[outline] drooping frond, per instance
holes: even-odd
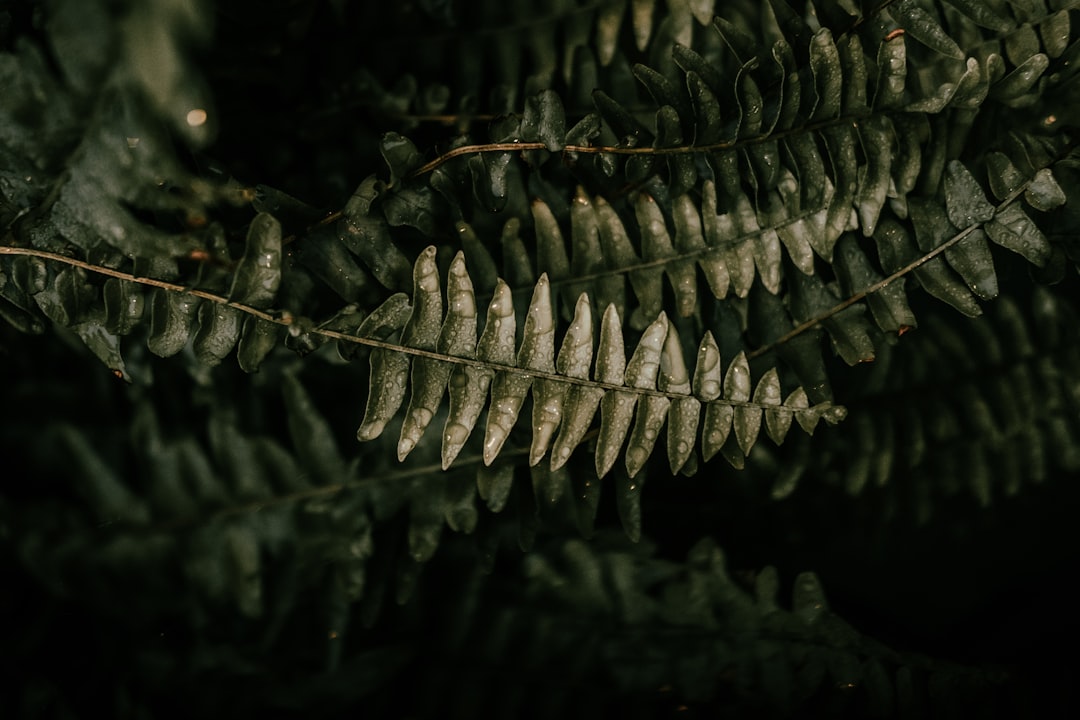
[[[786,496],[795,490],[800,477],[827,477],[853,495],[885,494],[892,515],[909,508],[921,523],[929,522],[942,502],[957,494],[970,496],[982,507],[1016,496],[1026,484],[1039,484],[1055,472],[1073,472],[1080,468],[1076,364],[1071,361],[1080,346],[1075,303],[1043,287],[1036,287],[1027,298],[1014,292],[997,300],[985,315],[972,319],[933,314],[917,333],[894,346],[887,346],[853,391],[843,432],[816,437],[813,451],[793,443],[777,452],[776,496]]]

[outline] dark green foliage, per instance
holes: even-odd
[[[1071,527],[1080,457],[1077,195],[1077,7],[1061,1],[595,0],[374,3],[54,1],[0,5],[0,359],[4,375],[0,541],[1,615],[9,620],[7,660],[29,678],[4,701],[19,717],[190,716],[592,717],[622,715],[925,717],[1055,715],[1076,696],[1071,680],[1030,637],[1053,632],[1067,648],[1077,637],[1071,607],[1051,588],[1077,559]],[[92,673],[61,657],[97,653]]]

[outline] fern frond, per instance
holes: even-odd
[[[741,578],[730,568],[726,554],[709,539],[697,543],[678,561],[659,557],[653,549],[565,540],[527,557],[513,588],[527,597],[514,615],[501,613],[491,622],[489,593],[494,591],[477,582],[456,612],[465,617],[476,617],[455,640],[454,649],[470,659],[460,681],[450,683],[459,695],[487,697],[468,681],[477,665],[497,667],[520,647],[525,657],[534,657],[554,633],[561,650],[536,670],[538,674],[557,664],[559,693],[547,698],[540,709],[530,693],[510,697],[514,703],[499,710],[557,718],[580,707],[584,698],[611,684],[630,695],[634,708],[657,715],[669,711],[671,695],[690,699],[688,709],[731,716],[790,715],[796,709],[825,706],[833,716],[890,717],[898,706],[926,712],[933,705],[931,688],[948,687],[956,700],[994,715],[990,695],[1005,694],[1006,679],[991,669],[964,666],[895,650],[864,635],[830,607],[823,583],[813,572],[802,572],[792,579],[789,598],[782,598],[780,573],[771,565]],[[468,713],[493,711],[492,703],[468,704]],[[594,676],[598,666],[612,677],[602,684]],[[619,707],[611,697],[603,706]]]
[[[1037,286],[1020,306],[1012,293],[999,299],[986,314],[974,319],[932,313],[917,333],[903,343],[882,347],[880,355],[850,394],[848,433],[817,435],[813,454],[800,447],[783,448],[775,494],[786,497],[801,476],[827,477],[853,495],[885,493],[891,512],[911,512],[920,523],[927,523],[947,497],[965,493],[983,507],[1017,494],[1025,483],[1041,483],[1052,471],[1072,472],[1079,468],[1078,437],[1075,357],[1080,341],[1076,326],[1076,306],[1066,295]]]
[[[379,327],[384,338],[401,328],[400,340],[383,343],[371,355],[371,375],[367,406],[357,436],[361,441],[377,438],[402,405],[407,389],[411,392],[398,446],[399,459],[404,459],[418,443],[438,411],[448,385],[451,405],[442,438],[443,469],[449,468],[471,434],[485,406],[489,407],[484,442],[484,463],[493,463],[516,422],[530,388],[533,396],[533,438],[529,464],[536,465],[552,446],[552,469],[559,469],[582,440],[600,405],[601,417],[596,453],[596,472],[601,478],[609,472],[630,433],[624,461],[632,478],[651,454],[662,429],[668,422],[668,449],[672,473],[682,468],[697,442],[699,405],[705,405],[701,444],[706,460],[721,449],[733,429],[739,461],[754,446],[764,418],[770,438],[781,443],[793,418],[810,433],[820,417],[837,423],[844,411],[826,402],[810,407],[805,392],[798,388],[782,402],[779,377],[773,368],[753,386],[747,356],[740,354],[723,373],[718,350],[710,332],[702,340],[691,386],[680,340],[663,312],[645,329],[628,363],[623,345],[622,324],[614,304],[605,309],[593,361],[594,325],[592,308],[586,292],[578,298],[574,318],[555,360],[555,318],[549,279],[543,273],[535,286],[519,346],[515,349],[517,319],[508,286],[499,280],[480,337],[476,339],[477,303],[463,255],[459,252],[450,267],[447,311],[444,317],[434,246],[420,254],[414,269],[414,293],[407,319],[404,295],[393,296],[357,330],[361,337]]]

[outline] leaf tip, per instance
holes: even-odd
[[[382,432],[386,424],[381,421],[370,421],[362,424],[357,431],[357,440],[363,442],[372,440],[378,437]]]

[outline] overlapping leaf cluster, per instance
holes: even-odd
[[[515,530],[521,548],[534,548],[541,524],[593,534],[603,477],[628,537],[640,542],[645,478],[716,470],[714,456],[774,482],[774,498],[835,481],[855,495],[877,485],[912,495],[919,519],[929,519],[938,497],[968,486],[982,505],[1053,472],[1078,469],[1075,314],[1064,300],[1075,243],[1075,8],[1042,0],[724,3],[640,0],[557,3],[533,25],[533,3],[369,5],[355,13],[422,13],[439,25],[490,18],[480,43],[404,44],[418,75],[456,56],[460,79],[427,86],[406,78],[386,93],[359,71],[361,96],[405,122],[378,144],[390,176],[369,175],[330,212],[311,207],[268,185],[241,186],[200,155],[217,119],[185,52],[209,31],[196,3],[50,3],[41,28],[48,52],[23,37],[0,56],[6,94],[0,113],[0,306],[6,351],[14,330],[79,340],[132,387],[96,391],[91,412],[121,416],[97,427],[74,402],[48,394],[56,374],[26,380],[11,407],[78,411],[83,419],[50,418],[42,435],[11,425],[13,441],[81,495],[77,508],[38,489],[0,498],[0,527],[24,566],[53,593],[112,607],[110,579],[135,567],[149,579],[138,616],[184,615],[199,642],[191,665],[249,677],[267,648],[286,647],[301,606],[314,611],[326,678],[391,677],[406,660],[339,643],[350,621],[377,622],[385,597],[407,604],[430,562],[441,580],[495,567],[497,550]],[[579,653],[620,695],[673,675],[625,660],[659,647],[677,665],[681,694],[706,701],[716,689],[770,693],[786,711],[854,682],[859,713],[918,707],[922,675],[938,669],[881,649],[829,616],[813,575],[798,578],[794,615],[776,609],[774,573],[758,574],[756,601],[733,583],[707,543],[683,566],[596,552],[576,540],[528,557],[526,593],[461,632],[499,657],[516,631],[541,665],[561,638],[524,606],[590,608],[613,630]],[[214,635],[237,615],[259,642],[227,651]],[[720,638],[694,656],[666,633],[685,624]],[[433,119],[471,132],[449,141],[419,142],[418,124]],[[1001,292],[988,318],[967,325],[943,320],[928,295],[974,317]],[[787,431],[845,415],[835,401],[853,401],[855,420],[814,436]],[[326,695],[318,684],[281,693],[285,705]],[[356,426],[359,442],[345,453],[333,435]],[[247,394],[249,418],[239,418],[227,397]],[[472,132],[485,108],[497,112],[485,134]],[[1046,284],[1017,310],[1031,276]],[[472,536],[464,546],[445,541],[444,527]],[[873,366],[832,371],[832,357]],[[218,364],[233,352],[246,376]],[[177,381],[166,398],[145,392]],[[109,54],[85,39],[108,38]],[[343,3],[320,10],[349,17]]]
[[[410,128],[427,119],[451,118],[468,126],[471,116],[518,111],[528,97],[549,88],[565,89],[569,106],[574,112],[590,106],[589,95],[596,86],[632,84],[630,55],[641,52],[661,62],[675,42],[689,47],[713,18],[713,3],[701,0],[560,0],[538,4],[522,0],[507,2],[476,2],[465,5],[401,6],[368,5],[350,10],[357,25],[386,27],[384,35],[372,39],[374,51],[384,62],[365,66],[351,87],[351,100]],[[400,41],[405,34],[415,41],[411,46]],[[444,70],[448,63],[454,67],[450,73]],[[425,48],[415,53],[416,44]],[[394,75],[385,73],[392,66]]]
[[[489,136],[499,148],[474,147],[430,166],[410,140],[390,132],[380,145],[391,178],[364,180],[340,212],[285,239],[277,214],[318,215],[274,189],[207,189],[187,178],[180,205],[189,216],[225,199],[250,201],[261,212],[247,225],[243,250],[221,225],[196,226],[168,244],[127,220],[93,236],[61,221],[65,194],[93,184],[73,171],[47,209],[14,216],[14,238],[43,253],[15,256],[3,276],[8,313],[19,328],[40,329],[46,320],[71,328],[114,371],[127,378],[119,338],[139,328],[154,355],[172,357],[190,344],[197,359],[212,367],[236,348],[241,368],[252,372],[281,341],[303,354],[336,336],[347,360],[358,355],[346,342],[374,344],[370,389],[359,439],[376,437],[410,394],[397,452],[401,460],[420,442],[450,389],[450,404],[442,439],[442,465],[449,467],[487,408],[482,457],[490,464],[513,429],[530,387],[533,393],[532,465],[550,451],[557,470],[588,434],[599,406],[595,470],[603,477],[623,450],[630,478],[642,468],[666,424],[670,471],[692,470],[699,424],[704,460],[719,452],[740,467],[763,425],[778,444],[794,416],[810,429],[819,416],[838,420],[822,361],[809,351],[819,325],[848,364],[870,360],[895,336],[917,325],[904,286],[911,281],[970,316],[999,291],[990,240],[1054,275],[1066,251],[1049,240],[1023,207],[1052,213],[1068,199],[1053,170],[1065,151],[1053,114],[1039,117],[982,154],[959,152],[984,115],[1053,106],[1043,96],[1070,78],[1070,12],[1062,7],[1011,11],[959,2],[953,10],[907,0],[866,10],[842,3],[810,15],[775,1],[759,29],[748,24],[741,8],[715,18],[704,41],[694,33],[678,35],[697,47],[674,43],[666,73],[638,63],[631,72],[658,110],[644,113],[600,89],[592,95],[596,111],[569,125],[559,94],[549,88],[526,100],[523,114],[497,118]],[[483,291],[494,294],[478,339],[479,310],[461,254],[451,264],[445,318],[434,249],[422,250],[413,282],[404,248],[418,238],[454,233]],[[613,2],[595,20],[604,65],[624,7]],[[540,272],[519,345],[513,294],[534,282]],[[654,7],[634,2],[633,24],[640,50],[647,46]],[[306,291],[314,282],[353,304],[331,314]],[[139,161],[144,136],[127,138],[110,163]],[[84,138],[90,156],[118,140],[114,130]],[[46,255],[79,249],[87,258],[65,267]],[[788,369],[804,388],[780,400]],[[96,264],[117,270],[104,284],[88,277]],[[702,20],[704,9],[681,4],[670,20],[681,27],[683,9]],[[682,356],[700,338],[693,380]],[[635,356],[626,364],[623,333],[637,335]],[[721,334],[733,360],[723,374],[718,360]],[[703,317],[703,286],[722,308]],[[557,358],[554,344],[562,318],[571,323]],[[133,188],[110,188],[118,201],[136,202]],[[769,351],[752,383],[748,359]],[[500,248],[479,239],[494,228],[501,234]],[[376,307],[372,298],[410,287]],[[506,142],[527,147],[519,163]],[[158,281],[146,298],[139,277]],[[196,259],[194,278],[177,263]]]
[[[921,523],[929,522],[943,499],[959,494],[972,495],[982,507],[1016,496],[1026,484],[1040,484],[1057,472],[1073,472],[1080,468],[1080,456],[1076,451],[1080,430],[1076,390],[1077,317],[1074,302],[1038,285],[1021,306],[1012,294],[998,299],[984,317],[959,324],[939,315],[904,342],[887,348],[858,385],[844,432],[819,438],[813,450],[798,443],[764,463],[776,463],[774,495],[782,498],[794,491],[800,478],[810,475],[829,479],[854,495],[885,492],[893,514],[901,507],[912,507]]]
[[[595,110],[569,127],[559,95],[549,90],[527,101],[524,113],[495,119],[488,138],[499,145],[449,158],[429,173],[418,150],[396,133],[384,139],[383,153],[391,169],[391,185],[371,210],[395,226],[412,227],[437,238],[449,224],[467,221],[478,234],[502,232],[507,269],[520,262],[514,237],[531,223],[536,236],[536,267],[553,279],[586,277],[570,286],[612,298],[613,274],[629,273],[641,310],[639,330],[656,314],[661,265],[671,278],[679,314],[690,315],[697,305],[695,262],[714,297],[736,302],[759,287],[785,298],[764,334],[777,339],[808,323],[821,323],[837,353],[849,363],[871,360],[888,338],[918,325],[907,296],[911,282],[970,316],[981,313],[979,303],[998,294],[990,242],[1018,253],[1051,276],[1059,274],[1065,249],[1050,242],[1019,200],[1039,213],[1053,212],[1067,199],[1052,169],[1066,150],[1049,92],[1069,86],[1070,12],[1062,7],[1008,11],[965,3],[952,10],[904,1],[861,11],[852,5],[828,6],[812,17],[776,2],[762,32],[741,18],[716,18],[713,39],[693,48],[675,44],[667,73],[637,64],[632,73],[658,111],[641,112],[636,98],[619,100],[600,89],[594,93]],[[989,122],[1002,121],[1020,107],[1025,121],[983,153],[963,152]],[[527,143],[526,166],[514,161],[514,143]],[[820,372],[797,375],[804,386],[820,385]],[[584,184],[572,202],[558,185]],[[867,303],[840,309],[847,299],[865,294]],[[571,252],[559,247],[569,224]],[[537,198],[528,208],[520,200],[531,193]],[[581,205],[595,205],[598,222]]]

